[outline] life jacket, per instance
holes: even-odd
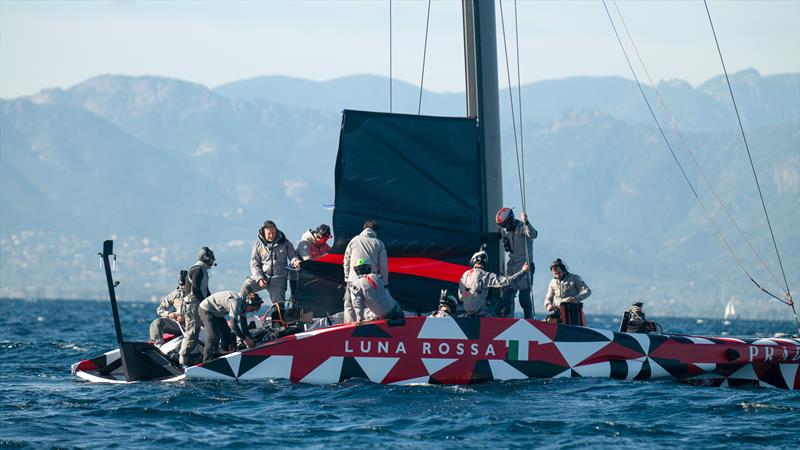
[[[204,275],[199,288],[201,292],[205,293],[206,296],[209,295],[208,284],[208,265],[198,260],[189,270],[189,275],[196,267],[202,271]],[[192,285],[191,278],[187,277],[186,286],[186,295],[184,298],[185,302],[198,304],[205,299],[203,298],[196,298]]]

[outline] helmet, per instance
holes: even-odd
[[[500,226],[504,226],[514,219],[513,209],[512,211],[510,208],[504,207],[497,212],[496,219],[496,223]]]
[[[261,298],[258,294],[254,292],[251,292],[247,294],[247,295],[244,302],[246,306],[255,306],[259,307],[263,304],[263,300]]]
[[[214,253],[210,248],[206,247],[202,247],[199,251],[197,256],[197,260],[205,263],[210,265],[210,261],[215,259]]]
[[[485,266],[487,259],[487,253],[482,249],[471,256],[470,261],[470,266],[475,266],[476,264],[480,264],[481,266]]]
[[[371,264],[363,258],[359,258],[353,267],[353,269],[357,275],[366,275],[372,272]]]
[[[178,283],[179,286],[185,286],[187,279],[188,275],[188,271],[186,270],[180,270],[179,274]]]
[[[439,307],[446,306],[449,310],[452,315],[456,314],[457,308],[457,301],[453,295],[447,295],[441,297],[439,303]]]
[[[568,266],[559,258],[558,258],[552,262],[549,267],[550,271],[551,270],[555,267],[560,267],[562,271],[562,272],[567,273],[568,271]]]
[[[320,238],[324,237],[329,238],[331,235],[331,230],[329,226],[325,224],[321,224],[312,231],[312,232],[315,236]]]

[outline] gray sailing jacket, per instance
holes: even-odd
[[[513,228],[513,232],[509,232],[505,227],[500,227],[500,235],[501,239],[508,239],[510,250],[508,253],[508,260],[506,268],[507,273],[515,273],[520,270],[526,261],[526,255],[525,248],[526,242],[528,247],[528,254],[532,262],[533,254],[532,241],[538,237],[538,231],[528,222],[524,223],[515,219],[515,224]],[[531,267],[531,272],[533,272],[533,267]]]
[[[271,242],[266,241],[260,233],[252,249],[250,266],[252,278],[256,281],[265,280],[268,282],[274,278],[286,278],[288,274],[288,268],[289,263],[299,259],[296,254],[293,244],[287,239],[282,231],[278,230],[275,239]]]
[[[211,314],[215,317],[224,317],[229,315],[232,319],[238,317],[244,310],[244,299],[239,293],[232,291],[222,291],[212,294],[201,302],[199,308]]]
[[[463,301],[466,314],[471,315],[487,316],[493,314],[488,305],[486,299],[489,293],[489,288],[504,288],[521,277],[526,273],[521,270],[510,276],[499,276],[495,274],[484,270],[480,268],[475,268],[467,271],[461,276],[459,287],[459,298]]]
[[[249,337],[249,332],[247,329],[247,321],[245,313],[244,298],[240,293],[232,291],[221,291],[213,294],[204,299],[199,305],[199,309],[203,310],[215,317],[224,318],[227,314],[230,318],[233,333],[238,337],[242,339]]]
[[[298,242],[297,251],[298,256],[303,260],[315,259],[329,252],[331,247],[326,243],[318,244],[312,230],[308,230],[301,236],[301,240]]]
[[[205,263],[201,261],[197,261],[188,271],[188,278],[191,285],[191,288],[185,298],[184,297],[185,302],[196,304],[200,302],[210,294],[208,287],[209,276],[208,271],[209,266]]]
[[[587,284],[578,275],[571,273],[566,273],[562,280],[553,278],[550,282],[545,299],[545,307],[549,304],[553,304],[556,308],[563,302],[580,303],[591,295],[591,291]]]
[[[352,301],[356,316],[356,320],[372,320],[368,313],[369,311],[378,319],[382,319],[388,317],[394,310],[399,308],[399,305],[386,288],[380,276],[376,274],[361,275],[353,284],[352,295]]]
[[[164,297],[157,308],[157,316],[164,318],[168,318],[170,312],[176,312],[180,313],[183,300],[183,292],[181,289],[177,289]]]
[[[353,269],[353,265],[362,258],[370,264],[372,268],[372,273],[376,273],[380,274],[385,284],[389,284],[388,273],[388,258],[386,248],[382,241],[378,239],[375,231],[370,228],[365,228],[361,233],[353,238],[348,244],[345,251],[343,264],[345,280],[353,284],[358,278],[358,276]]]

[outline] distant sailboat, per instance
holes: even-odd
[[[729,326],[731,325],[731,321],[737,318],[737,314],[735,308],[735,302],[733,297],[727,302],[724,310],[723,319],[723,330],[721,334],[724,336],[729,335]]]
[[[733,298],[731,298],[726,305],[723,318],[724,320],[724,325],[726,326],[730,325],[732,319],[736,319],[737,315],[734,303],[735,303]]]

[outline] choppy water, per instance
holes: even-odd
[[[329,386],[309,386],[280,381],[272,383],[213,383],[98,385],[74,380],[68,369],[71,363],[109,350],[115,343],[109,305],[105,302],[0,300],[0,447],[197,447],[424,448],[510,448],[633,447],[656,448],[800,448],[800,393],[767,389],[696,388],[672,382],[644,382],[592,379],[525,380],[463,387],[431,386],[395,387],[355,381]],[[128,339],[146,339],[147,326],[155,311],[154,303],[121,303],[122,324]],[[670,333],[718,334],[724,329],[720,321],[706,320],[702,325],[688,319],[660,319]],[[792,331],[790,322],[738,321],[729,330],[735,335],[765,335]],[[614,328],[611,317],[587,317],[593,327]]]

